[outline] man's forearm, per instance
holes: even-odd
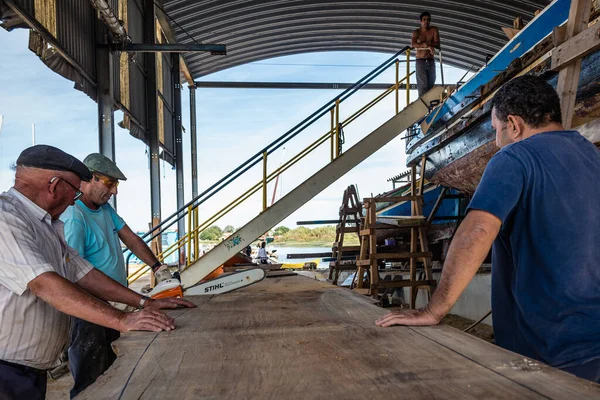
[[[134,291],[122,285],[104,274],[100,271],[94,268],[75,284],[94,296],[107,301],[112,301],[126,304],[134,307],[138,307],[142,296]]]
[[[52,272],[46,272],[32,280],[28,285],[30,290],[41,299],[65,314],[71,315],[84,320],[117,330],[124,330],[121,323],[124,313],[109,305],[91,296],[67,280],[56,273]]]
[[[158,260],[146,243],[137,235],[126,225],[119,231],[119,235],[121,239],[131,252],[135,255],[142,261],[148,265],[151,266],[158,262]]]
[[[470,282],[485,259],[500,228],[500,220],[488,213],[472,209],[461,224],[452,242],[445,261],[440,282],[427,308],[436,319],[440,319],[448,313]]]

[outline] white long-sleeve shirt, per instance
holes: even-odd
[[[48,213],[15,189],[0,194],[0,359],[40,369],[48,369],[56,365],[59,355],[67,344],[70,325],[70,316],[62,313],[32,293],[27,286],[30,281],[46,272],[55,272],[72,282],[76,282],[87,274],[93,267],[65,243],[63,232],[63,223],[59,220],[52,220]]]

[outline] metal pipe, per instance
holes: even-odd
[[[335,130],[336,136],[335,145],[336,143],[335,149],[336,159],[338,158],[340,154],[339,149],[340,138],[339,125],[339,107],[340,101],[341,100],[337,99],[335,105],[336,112],[335,113],[336,116],[335,121]]]
[[[173,117],[174,121],[175,157],[176,181],[176,201],[178,210],[182,210],[185,201],[184,184],[183,150],[182,135],[182,110],[180,72],[180,59],[179,54],[171,54],[172,67],[171,71],[173,79],[173,103],[174,113]],[[177,231],[177,238],[180,239],[185,236],[185,219],[179,217]],[[181,266],[181,260],[185,259],[185,247],[181,247],[178,259],[178,266]]]
[[[127,33],[125,29],[114,13],[111,8],[105,0],[90,0],[92,5],[99,13],[100,18],[110,30],[112,34],[117,40],[121,41],[125,41],[127,38]]]
[[[188,216],[187,214],[188,226],[187,239],[188,245],[187,266],[191,265],[192,255],[192,248],[191,235],[193,230],[192,223],[192,205],[188,206]]]
[[[407,107],[410,103],[410,88],[409,90],[410,84],[410,47],[406,52],[407,59],[406,62],[406,105]]]
[[[192,187],[192,198],[195,199],[198,195],[198,173],[197,168],[198,164],[197,159],[197,142],[196,107],[196,86],[189,86],[190,104],[190,129],[191,163]]]
[[[199,240],[200,232],[198,231],[199,217],[199,210],[197,207],[193,209],[194,219],[194,237],[193,235],[194,241],[194,260],[196,260],[200,258],[199,245]]]
[[[111,48],[116,51],[133,52],[163,52],[161,53],[174,52],[178,53],[185,52],[210,52],[214,55],[226,55],[226,46],[221,44],[164,44],[158,43],[154,44],[138,43],[127,43],[123,45],[111,45]]]
[[[303,89],[336,90],[347,89],[353,86],[353,83],[336,83],[314,82],[240,82],[218,81],[196,81],[194,86],[201,88],[239,89]],[[395,85],[392,83],[367,83],[360,89],[365,90],[386,90]],[[399,89],[405,89],[404,85],[400,85]],[[397,61],[403,63],[405,61]]]
[[[267,208],[267,160],[268,154],[265,150],[265,152],[263,152],[263,179],[262,183],[263,199],[263,210],[264,212]]]
[[[147,109],[147,128],[149,140],[150,154],[149,152],[150,162],[151,220],[153,228],[161,224],[161,199],[160,178],[159,139],[157,93],[158,95],[156,73],[157,69],[155,55],[149,54],[145,56]],[[150,43],[155,43],[155,12],[153,0],[145,0],[143,25],[145,42]],[[160,235],[158,235],[156,245],[156,251],[160,251]]]
[[[443,87],[445,85],[444,82],[443,62],[442,57],[442,52],[440,48],[438,51],[439,52],[440,68],[442,84]]]
[[[395,86],[394,84],[395,90],[395,114],[399,114],[399,62],[397,59],[395,65],[396,66],[395,71]]]
[[[334,160],[334,108],[331,108],[330,112],[331,126],[330,132],[331,136],[331,147],[330,151],[331,159],[332,163]]]

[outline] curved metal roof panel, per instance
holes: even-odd
[[[447,64],[463,68],[484,65],[486,55],[494,55],[508,40],[500,28],[504,26],[512,27],[514,18],[521,16],[527,21],[533,18],[534,12],[547,6],[550,0],[497,1],[493,0],[379,1],[253,0],[164,0],[164,9],[177,24],[171,24],[179,43],[194,43],[189,35],[199,42],[227,44],[227,56],[214,56],[207,53],[186,53],[185,57],[194,79],[235,66],[274,57],[310,52],[347,50],[394,53],[410,43],[411,34],[419,25],[419,14],[427,10],[432,16],[432,24],[439,28],[444,60]]]

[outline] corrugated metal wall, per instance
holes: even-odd
[[[94,86],[96,85],[95,49],[96,41],[95,33],[96,23],[95,11],[88,1],[76,0],[12,0],[13,4],[21,11],[28,20],[37,22],[52,36],[55,43],[60,49],[74,61],[76,68],[81,70],[83,76]]]
[[[44,29],[49,42],[61,50],[81,73],[93,88],[85,91],[95,100],[96,72],[96,51],[97,35],[96,30],[102,22],[97,19],[97,13],[88,0],[9,0],[28,21],[32,25]],[[124,111],[126,115],[124,127],[128,128],[133,136],[149,144],[147,125],[146,73],[144,67],[144,53],[126,53],[114,52],[113,57],[113,91],[115,104]],[[160,130],[160,142],[165,152],[164,159],[174,165],[175,147],[173,109],[174,100],[172,63],[169,53],[157,53],[157,64],[162,64],[158,99],[161,125]],[[107,0],[113,11],[119,19],[124,21],[127,31],[133,43],[144,43],[143,20],[144,15],[143,2],[136,0]],[[161,33],[161,43],[167,43],[166,39]]]

